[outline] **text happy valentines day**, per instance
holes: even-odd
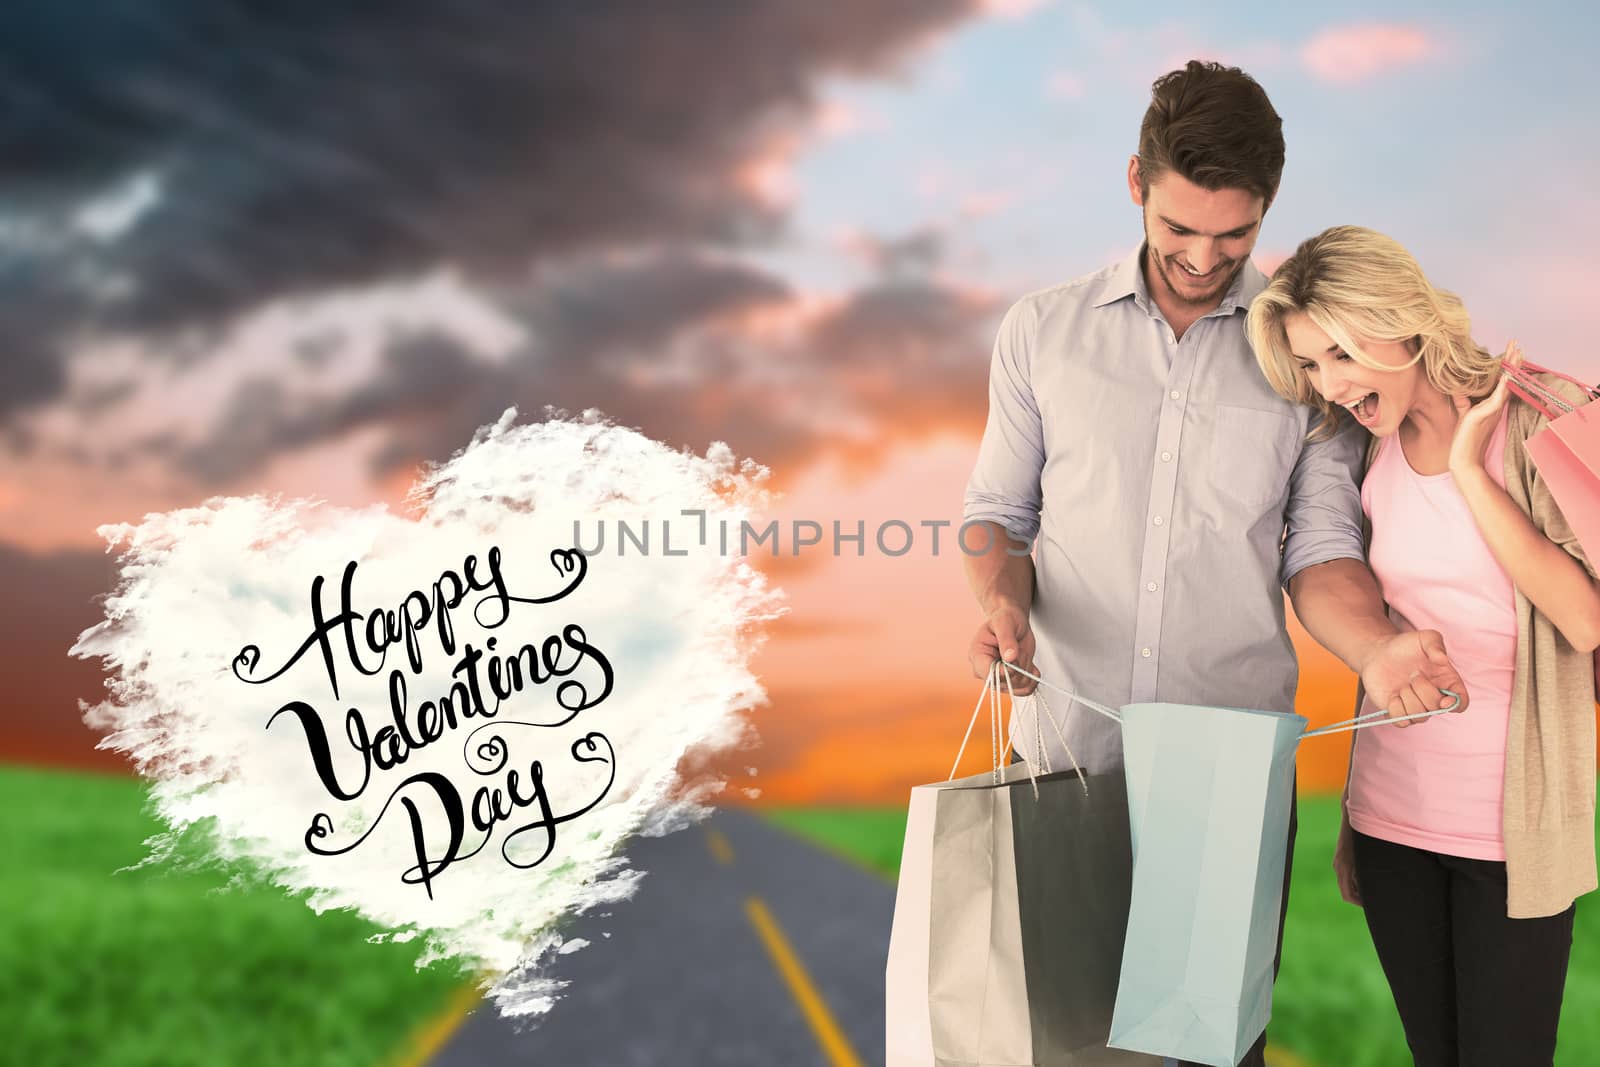
[[[486,557],[488,574],[480,577],[477,556],[466,556],[460,574],[446,569],[428,593],[413,589],[396,609],[374,609],[364,616],[353,607],[354,560],[344,567],[338,615],[327,618],[322,601],[323,575],[310,584],[312,631],[282,665],[266,677],[253,677],[262,650],[247,644],[233,661],[234,677],[258,686],[278,679],[312,649],[319,649],[334,699],[339,700],[336,642],[353,669],[370,678],[384,671],[391,648],[402,645],[406,664],[388,669],[389,722],[372,732],[359,707],[346,709],[343,733],[360,758],[360,780],[349,786],[338,777],[326,723],[312,702],[286,701],[266,720],[269,729],[287,712],[301,724],[317,777],[332,797],[348,803],[363,795],[377,772],[390,771],[474,718],[489,720],[471,730],[462,742],[462,758],[472,775],[499,775],[509,760],[509,749],[498,728],[516,726],[551,729],[565,726],[612,694],[613,666],[577,624],[568,623],[536,644],[524,643],[513,655],[497,655],[498,638],[488,637],[482,650],[465,641],[459,651],[451,613],[473,593],[486,593],[471,607],[472,620],[488,631],[508,623],[512,604],[551,605],[574,593],[588,572],[583,553],[558,549],[549,555],[562,586],[550,594],[528,597],[511,595],[504,580],[500,548],[491,546]],[[407,814],[417,862],[400,875],[405,884],[421,884],[432,899],[434,882],[451,864],[472,857],[488,845],[498,824],[512,819],[519,809],[536,808],[535,820],[508,830],[501,841],[501,857],[514,868],[534,868],[555,849],[557,827],[597,807],[615,781],[615,752],[604,734],[591,730],[570,745],[570,757],[579,764],[603,764],[609,773],[604,788],[583,807],[557,813],[547,789],[543,761],[531,760],[525,781],[515,767],[503,772],[504,789],[486,784],[464,788],[450,775],[433,770],[417,771],[394,787],[376,818],[355,840],[340,846],[326,840],[335,832],[330,814],[318,811],[304,837],[307,850],[329,857],[350,852],[368,839],[397,800]],[[446,657],[455,657],[448,694],[407,709],[407,678],[420,676],[424,667],[422,633],[431,626]],[[529,687],[558,679],[553,698],[562,712],[550,721],[495,720],[503,701]],[[425,821],[444,825],[445,847],[436,855],[430,854]],[[513,841],[535,834],[526,854],[513,855]],[[599,688],[571,676],[587,664]],[[483,837],[473,845],[466,841],[468,823]],[[475,746],[474,739],[486,729],[496,733]]]

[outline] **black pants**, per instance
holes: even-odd
[[[1297,828],[1297,789],[1292,789],[1288,834],[1276,951],[1274,959],[1274,980],[1278,973],[1281,962],[1283,934],[1287,910]],[[1264,1032],[1241,1060],[1238,1067],[1265,1067],[1266,1032]],[[1206,1067],[1189,1061],[1175,1061],[1182,1067]],[[1011,763],[1021,762],[1021,758],[1013,751]]]
[[[1417,1067],[1476,1067],[1480,1065],[1552,1065],[1573,932],[1575,905],[1555,916],[1515,920],[1506,916],[1507,887],[1505,863],[1447,856],[1353,833],[1353,856],[1367,923]]]

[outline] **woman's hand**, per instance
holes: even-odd
[[[1348,903],[1360,907],[1363,903],[1355,871],[1352,831],[1341,799],[1341,822],[1333,858],[1333,867],[1341,897]]]
[[[1507,402],[1509,394],[1509,379],[1503,372],[1498,383],[1489,397],[1475,404],[1465,395],[1452,396],[1458,419],[1449,454],[1449,469],[1452,474],[1461,475],[1482,469],[1486,445]],[[1514,340],[1508,346],[1503,362],[1511,366],[1519,366],[1524,355]]]

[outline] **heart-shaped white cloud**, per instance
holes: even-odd
[[[541,975],[542,964],[564,944],[558,923],[576,913],[630,896],[642,874],[617,856],[629,834],[663,832],[696,821],[721,780],[681,781],[677,764],[688,750],[732,746],[750,733],[742,712],[765,698],[748,665],[759,623],[781,613],[780,596],[737,555],[738,529],[764,504],[764,470],[715,444],[704,457],[682,453],[592,415],[516,427],[514,408],[412,490],[417,517],[258,497],[227,498],[99,531],[123,551],[121,584],[105,603],[106,619],[81,635],[72,652],[106,661],[111,698],[84,712],[150,781],[156,810],[173,831],[150,842],[158,859],[186,832],[200,831],[220,859],[246,862],[317,909],[353,908],[405,938],[425,937],[421,962],[453,956],[491,976],[499,1009],[517,1015],[548,1011],[561,984]],[[319,575],[328,649],[315,639],[311,586]],[[435,867],[452,849],[451,794],[460,806],[454,862]],[[344,577],[350,563],[350,626],[339,625]],[[316,734],[325,734],[323,769],[315,767]],[[378,653],[388,633],[413,636]],[[455,598],[451,576],[477,588]],[[451,603],[445,639],[438,605]],[[455,725],[437,702],[451,697]],[[735,532],[724,552],[718,530]]]

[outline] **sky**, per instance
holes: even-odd
[[[1262,82],[1284,120],[1288,165],[1255,253],[1265,270],[1321,228],[1354,222],[1387,232],[1412,249],[1435,283],[1464,297],[1479,341],[1497,351],[1515,337],[1535,361],[1600,379],[1583,312],[1600,277],[1600,152],[1588,66],[1599,39],[1594,14],[1552,4],[1140,5],[1137,11],[1042,0],[884,0],[835,6],[775,0],[687,9],[671,4],[395,4],[270,7],[194,0],[154,7],[104,4],[92,25],[43,4],[0,12],[0,75],[7,87],[0,206],[0,581],[14,596],[0,624],[0,759],[130,772],[80,720],[77,700],[99,700],[99,666],[65,654],[116,576],[97,527],[228,495],[272,493],[399,507],[420,466],[446,460],[503,411],[595,410],[671,445],[702,451],[718,440],[771,469],[778,517],[826,522],[956,520],[984,416],[988,353],[1001,313],[1022,295],[1099,268],[1137,247],[1140,222],[1123,177],[1152,79],[1194,57],[1238,63]],[[963,655],[978,618],[953,551],[787,557],[762,562],[790,602],[755,662],[771,700],[754,715],[763,803],[897,803],[908,786],[946,773],[977,692]],[[1302,636],[1301,710],[1321,722],[1348,715],[1353,681]],[[1346,749],[1330,739],[1302,756],[1302,782],[1329,789],[1341,779]]]

